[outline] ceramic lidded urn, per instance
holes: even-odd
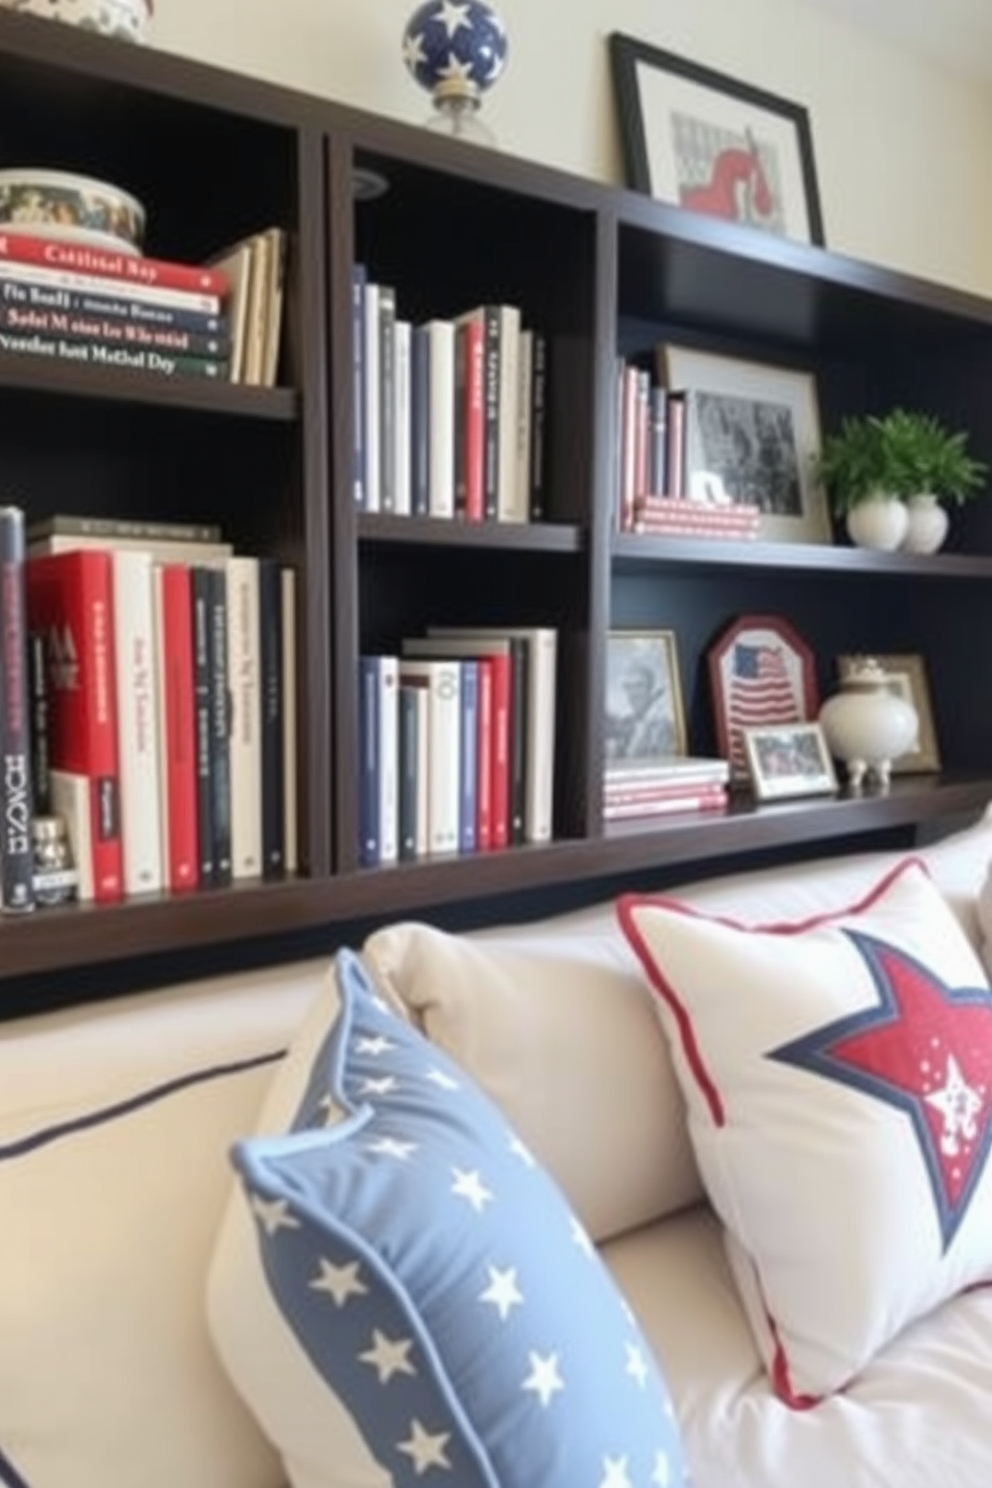
[[[827,700],[820,710],[819,719],[832,754],[846,765],[850,787],[857,789],[871,776],[884,788],[889,784],[892,761],[913,748],[917,739],[919,722],[916,708],[894,689],[892,679],[872,657],[857,658],[841,684],[840,691]]]

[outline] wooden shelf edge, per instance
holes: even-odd
[[[448,545],[537,551],[578,552],[584,544],[584,530],[575,525],[549,522],[520,523],[496,522],[467,522],[457,519],[377,513],[359,513],[357,517],[357,534],[360,541],[371,543]]]
[[[617,533],[611,539],[611,555],[616,565],[633,569],[641,565],[755,569],[779,569],[830,574],[912,577],[924,579],[987,579],[992,577],[992,556],[946,553],[929,556],[876,552],[840,544],[810,544],[731,541],[709,538]]]
[[[0,389],[125,403],[137,403],[264,420],[291,422],[299,418],[300,400],[295,390],[284,388],[259,388],[186,376],[169,377],[112,368],[81,367],[28,353],[0,352]]]
[[[137,957],[244,941],[246,924],[260,938],[359,921],[381,921],[461,903],[700,864],[731,855],[860,836],[981,810],[992,798],[992,778],[944,779],[908,776],[894,783],[890,793],[754,805],[736,802],[727,812],[683,815],[612,826],[604,837],[556,841],[473,858],[434,859],[377,870],[362,870],[322,880],[296,879],[110,906],[73,906],[0,919],[0,980],[69,970]]]

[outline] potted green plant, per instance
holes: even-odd
[[[851,540],[862,545],[920,552],[935,552],[945,537],[949,519],[941,503],[951,502],[959,505],[982,491],[988,467],[967,452],[967,434],[949,429],[932,414],[897,407],[884,414],[845,419],[838,433],[826,437],[819,463],[819,475],[838,515],[845,515]]]

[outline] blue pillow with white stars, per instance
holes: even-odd
[[[681,1488],[685,1481],[679,1436],[668,1392],[645,1337],[602,1261],[552,1179],[538,1165],[495,1106],[459,1067],[378,998],[357,955],[340,952],[327,990],[276,1078],[266,1115],[280,1114],[289,1130],[236,1143],[231,1156],[239,1181],[213,1263],[209,1315],[219,1351],[236,1385],[277,1447],[296,1488],[435,1485],[459,1488]]]

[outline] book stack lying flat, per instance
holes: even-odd
[[[228,276],[220,269],[102,249],[25,233],[0,232],[0,350],[90,365],[149,372],[162,376],[197,376],[225,380],[228,375],[229,343],[225,303],[229,288]]]
[[[728,800],[729,764],[726,759],[712,757],[669,756],[643,761],[630,760],[608,766],[604,779],[604,819],[609,822],[677,812],[691,812],[725,808]]]

